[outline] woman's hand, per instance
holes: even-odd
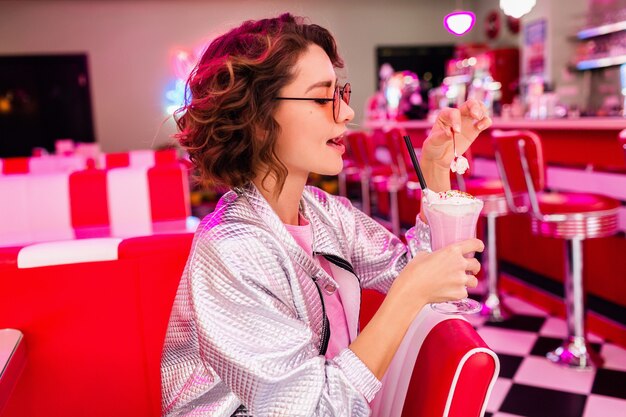
[[[429,135],[422,146],[421,163],[426,164],[430,163],[447,172],[454,157],[452,138],[452,133],[454,129],[457,154],[460,155],[466,151],[481,132],[491,126],[492,121],[484,104],[470,98],[459,109],[447,108],[441,110]]]
[[[462,256],[470,252],[481,251],[485,248],[479,239],[470,239],[446,247],[432,253],[422,252],[410,261],[395,280],[382,303],[372,318],[349,347],[375,375],[378,379],[382,379],[413,320],[424,306],[428,303],[455,300],[467,297],[466,287],[474,287],[478,284],[474,275],[479,271],[480,265],[476,259]]]
[[[484,244],[479,239],[469,239],[448,246],[431,253],[422,252],[416,255],[407,265],[392,286],[388,294],[394,297],[406,297],[404,303],[414,303],[418,312],[424,304],[429,303],[456,300],[467,297],[467,287],[472,288],[476,287],[477,281],[475,275],[480,271],[480,263],[474,258],[467,258],[462,255],[474,252],[483,252]]]

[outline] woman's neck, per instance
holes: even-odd
[[[307,177],[299,178],[292,176],[288,176],[285,181],[283,188],[280,194],[276,195],[275,191],[277,186],[275,180],[272,176],[268,177],[264,183],[261,175],[252,181],[259,191],[264,197],[283,223],[291,225],[299,225],[299,208],[301,197],[306,183]]]

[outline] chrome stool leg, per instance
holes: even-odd
[[[362,210],[366,215],[370,216],[371,214],[370,186],[369,179],[368,175],[361,175],[361,190]]]
[[[549,360],[575,369],[589,369],[603,364],[603,359],[590,346],[586,340],[584,321],[585,317],[584,294],[582,284],[583,273],[582,239],[578,238],[566,239],[566,259],[565,296],[568,337],[560,347],[546,355]]]
[[[500,322],[510,318],[510,313],[506,307],[501,303],[498,290],[498,283],[499,273],[497,259],[496,228],[496,224],[497,214],[487,214],[484,230],[487,237],[487,244],[482,256],[487,260],[482,263],[487,266],[488,291],[482,302],[482,308],[480,314],[487,317],[488,321],[493,322]]]
[[[340,196],[347,197],[347,180],[346,175],[344,171],[341,171],[338,175],[338,191]]]
[[[390,200],[390,217],[393,235],[394,234],[399,237],[400,235],[400,225],[399,208],[398,195],[398,191],[394,189],[389,192]]]

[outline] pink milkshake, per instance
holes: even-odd
[[[453,190],[437,193],[428,190],[422,201],[422,206],[430,228],[432,250],[436,250],[451,244],[464,240],[475,237],[477,222],[484,203],[471,195],[461,191]],[[435,310],[445,313],[471,313],[480,310],[480,303],[470,299],[465,299],[451,302],[431,304]],[[473,253],[464,255],[468,257],[473,257]]]
[[[438,193],[430,192],[428,197],[423,199],[423,204],[424,212],[430,226],[431,234],[431,244],[433,251],[453,243],[470,238],[475,237],[476,233],[476,227],[479,216],[483,206],[483,202],[469,194],[456,190],[451,190]]]

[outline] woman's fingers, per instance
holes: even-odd
[[[461,115],[464,116],[479,120],[487,115],[486,107],[476,100],[472,99],[469,99],[461,106],[460,111]]]
[[[487,116],[487,117],[484,118],[480,120],[476,123],[476,128],[482,131],[483,130],[484,130],[491,126],[492,122],[491,118]]]
[[[474,238],[468,239],[457,243],[461,250],[462,254],[467,254],[473,252],[483,252],[484,248],[484,244],[481,240]]]
[[[461,132],[461,124],[462,118],[459,109],[451,108],[443,108],[439,114],[438,119],[441,126],[448,136],[451,136],[451,130],[454,130],[454,132],[459,133]]]
[[[473,99],[469,99],[461,106],[460,111],[462,117],[467,117],[474,120],[473,125],[480,131],[484,130],[491,126],[492,122],[487,108],[483,103]]]
[[[466,269],[465,267],[466,272],[470,272],[472,275],[476,275],[480,270],[481,269],[481,265],[479,261],[477,259],[473,258],[469,258],[468,260],[467,258],[467,264]]]

